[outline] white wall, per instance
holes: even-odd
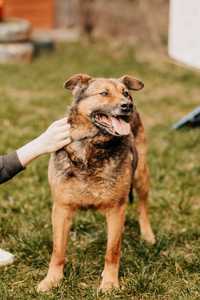
[[[170,0],[170,11],[169,34],[169,43],[168,50],[171,57],[179,61],[194,67],[200,68],[200,0]]]

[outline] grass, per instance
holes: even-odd
[[[157,241],[156,246],[149,246],[140,240],[136,211],[137,201],[128,207],[126,224],[123,242],[120,275],[121,289],[108,295],[97,294],[97,290],[103,265],[106,239],[104,218],[97,213],[91,212],[82,212],[77,215],[71,232],[68,250],[68,262],[65,268],[65,278],[60,287],[45,295],[38,295],[35,288],[38,283],[46,274],[52,246],[51,221],[51,198],[47,181],[47,171],[48,157],[43,157],[34,162],[21,174],[11,181],[1,186],[0,193],[0,239],[1,247],[15,253],[16,259],[15,264],[0,269],[0,300],[57,299],[62,300],[97,299],[178,300],[200,299],[200,199],[199,130],[170,131],[170,126],[181,117],[199,104],[199,91],[200,79],[199,74],[183,69],[156,55],[150,56],[148,52],[140,52],[135,49],[115,46],[104,46],[99,44],[88,47],[83,43],[59,45],[55,53],[39,57],[29,65],[6,65],[0,67],[0,117],[1,121],[0,134],[1,138],[0,153],[5,153],[13,150],[35,137],[53,121],[63,115],[70,100],[70,95],[61,87],[65,78],[74,73],[83,72],[98,76],[120,76],[126,73],[131,73],[145,81],[145,90],[135,96],[138,108],[142,115],[146,128],[149,144],[149,159],[152,185],[150,214]]]

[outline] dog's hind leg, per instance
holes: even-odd
[[[119,286],[118,278],[119,266],[121,246],[121,242],[122,234],[124,226],[125,214],[125,205],[121,205],[123,206],[113,208],[108,210],[106,213],[107,227],[107,232],[108,236],[107,241],[107,247],[105,259],[105,263],[104,270],[102,274],[102,281],[100,286],[100,290],[105,291],[109,290],[113,288],[118,288]]]
[[[67,241],[72,220],[75,211],[67,207],[56,204],[54,204],[52,213],[53,235],[53,251],[51,259],[47,276],[42,280],[38,286],[38,292],[45,292],[49,290],[54,287],[57,287],[63,277],[63,270],[65,262],[65,253]]]
[[[155,237],[150,224],[148,212],[148,206],[149,186],[149,179],[148,170],[147,166],[143,166],[143,169],[141,170],[136,171],[135,180],[135,188],[137,192],[139,200],[138,204],[139,222],[141,235],[144,240],[152,244],[156,243],[155,242]]]
[[[148,206],[149,188],[150,184],[149,183],[149,171],[147,163],[146,152],[146,145],[143,127],[141,127],[135,139],[135,142],[138,153],[138,161],[137,168],[134,175],[134,188],[135,188],[138,195],[139,201],[138,205],[139,219],[140,230],[142,238],[146,241],[152,244],[156,243],[155,242],[155,237],[153,233],[149,219],[148,212]]]

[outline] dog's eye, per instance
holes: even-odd
[[[99,94],[103,96],[108,96],[108,92],[106,91],[104,91]]]
[[[121,93],[124,95],[122,96],[129,97],[129,95],[128,91],[125,90]]]

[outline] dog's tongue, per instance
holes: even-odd
[[[121,119],[115,118],[116,117],[111,117],[111,122],[114,129],[119,135],[128,135],[130,132],[130,124]]]

